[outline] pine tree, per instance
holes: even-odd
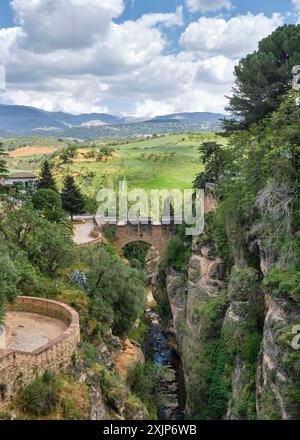
[[[50,189],[56,191],[57,191],[56,183],[53,177],[49,162],[46,160],[43,164],[38,184],[38,189]]]
[[[5,177],[9,174],[8,173],[6,158],[7,154],[4,149],[4,147],[2,143],[0,143],[0,179],[1,177]]]
[[[292,88],[292,70],[294,66],[300,64],[300,25],[285,25],[276,29],[272,34],[260,41],[258,50],[242,59],[235,68],[235,85],[233,89],[233,95],[230,99],[227,109],[232,115],[234,119],[227,119],[223,121],[223,126],[228,133],[241,130],[248,127],[276,109],[281,102],[283,95]]]
[[[69,213],[70,213],[72,220],[74,215],[83,214],[85,211],[85,201],[83,196],[81,193],[80,189],[76,186],[74,178],[71,176],[66,176],[61,194],[62,202],[63,209]]]

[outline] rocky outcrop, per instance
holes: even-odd
[[[151,246],[148,251],[146,255],[146,268],[147,280],[147,284],[153,286],[151,287],[155,287],[156,285],[157,278],[159,271],[160,256],[158,250],[157,250],[152,246]]]
[[[286,301],[267,297],[268,310],[264,325],[263,340],[259,364],[257,372],[257,414],[259,419],[300,419],[300,405],[299,400],[300,378],[299,359],[297,351],[292,347],[292,341],[294,336],[293,329],[300,321],[300,309],[295,304],[291,305]]]
[[[90,419],[93,420],[110,420],[114,419],[114,418],[111,413],[108,409],[103,398],[103,395],[101,391],[98,386],[94,385],[91,385],[90,388]]]
[[[114,363],[115,367],[114,368],[116,372],[120,377],[125,382],[128,376],[128,375],[133,368],[139,363],[145,363],[145,358],[139,344],[127,338],[127,339],[123,340],[122,343],[121,349],[114,353]]]
[[[172,327],[176,333],[180,322],[183,318],[185,309],[186,299],[186,280],[183,274],[172,269],[167,269],[167,291],[172,314],[173,325]]]
[[[158,396],[158,400],[159,414],[160,418],[167,420],[173,420],[177,419],[179,411],[179,405],[177,392],[178,388],[175,370],[169,365],[165,366],[161,377],[160,384],[160,388]]]

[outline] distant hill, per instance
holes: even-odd
[[[152,121],[157,122],[155,121],[164,122],[184,121],[187,122],[218,122],[219,120],[224,118],[224,114],[205,112],[195,112],[189,113],[185,112],[187,113],[178,113],[160,116],[158,116],[152,119]]]
[[[61,112],[49,112],[31,107],[11,105],[0,105],[0,130],[10,131],[21,134],[29,134],[30,131],[35,130],[50,130],[72,128],[72,127],[83,126],[84,124],[95,123],[111,125],[116,124],[121,122],[121,119],[111,115],[94,113],[90,114],[74,115]]]
[[[184,131],[206,131],[219,129],[219,121],[225,116],[220,114],[203,112],[187,113],[181,113],[159,116],[149,120],[129,117],[121,118],[112,115],[101,113],[97,113],[74,115],[62,112],[49,112],[32,107],[0,104],[0,137],[29,136],[46,136],[87,138],[98,137],[110,138],[132,136],[141,136],[145,135],[173,133]]]

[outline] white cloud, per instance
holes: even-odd
[[[92,44],[98,38],[105,36],[109,31],[112,19],[121,15],[124,9],[124,5],[123,0],[12,0],[11,4],[15,12],[15,23],[21,26],[23,33],[20,43],[29,50],[40,51],[40,52],[71,48],[86,47]]]
[[[233,83],[234,77],[233,73],[234,71],[234,67],[237,63],[237,60],[232,60],[222,55],[217,56],[203,60],[200,64],[197,72],[196,79],[201,82],[207,82],[217,84],[225,84],[230,85]]]
[[[92,76],[70,80],[68,79],[52,80],[38,90],[26,89],[9,89],[8,94],[11,101],[18,105],[27,105],[43,109],[47,111],[64,111],[76,114],[98,112],[108,112],[108,106],[97,104],[95,97],[108,87]]]
[[[255,15],[249,13],[245,15],[240,15],[227,20],[220,18],[212,18],[202,17],[196,22],[192,22],[181,36],[181,43],[184,49],[196,52],[205,56],[208,54],[213,55],[220,54],[232,57],[240,57],[257,49],[258,42],[269,34],[277,27],[283,24],[283,18],[279,13],[274,13],[270,19],[262,13]]]
[[[139,117],[140,116],[152,118],[153,117],[161,115],[173,113],[174,111],[174,106],[171,104],[164,101],[157,101],[150,99],[145,99],[145,100],[137,103],[136,106],[133,116]]]
[[[269,19],[262,14],[241,16],[227,21],[220,18],[204,18],[188,26],[181,36],[182,49],[178,54],[166,55],[166,49],[170,48],[167,38],[169,28],[183,26],[183,7],[178,7],[174,12],[146,14],[135,21],[116,22],[114,18],[120,16],[124,6],[122,0],[12,0],[16,14],[16,28],[0,29],[0,63],[5,63],[8,81],[5,102],[34,106],[50,110],[58,110],[75,113],[106,112],[117,114],[125,113],[137,116],[149,117],[158,114],[186,111],[223,111],[225,100],[224,95],[229,95],[233,80],[233,69],[239,55],[254,50],[260,37],[266,35],[282,22],[278,14]]]
[[[167,27],[177,26],[181,26],[184,24],[183,13],[183,8],[184,7],[180,6],[176,9],[175,13],[151,13],[143,15],[138,21],[139,22],[146,26],[154,26],[158,24],[161,24]]]
[[[300,10],[300,0],[292,0],[292,2],[296,10]]]
[[[188,9],[192,12],[198,12],[205,13],[211,11],[217,11],[222,9],[226,9],[229,10],[233,8],[231,1],[227,0],[186,0],[186,2]]]
[[[299,23],[300,21],[300,0],[292,0],[293,5],[296,12],[297,23]]]

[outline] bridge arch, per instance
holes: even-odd
[[[120,253],[124,247],[131,242],[140,241],[144,242],[155,248],[159,252],[160,258],[164,256],[167,246],[168,242],[174,233],[174,226],[170,225],[154,224],[149,223],[145,224],[140,224],[134,225],[130,223],[120,224],[116,225],[116,239],[114,243],[119,251]]]

